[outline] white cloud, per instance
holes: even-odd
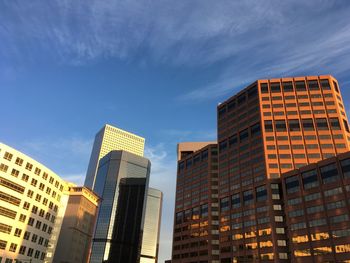
[[[151,168],[151,173],[150,186],[160,190],[163,192],[163,204],[161,228],[160,240],[159,255],[159,262],[164,262],[164,260],[171,258],[171,250],[173,226],[173,219],[175,199],[176,175],[176,159],[175,155],[168,155],[163,144],[159,144],[155,146],[150,146],[146,147],[145,152],[145,157],[150,159],[152,165]]]

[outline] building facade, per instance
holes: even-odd
[[[142,235],[146,206],[146,202],[150,170],[150,164],[149,160],[140,156],[124,151],[112,151],[100,160],[95,185],[95,191],[101,196],[102,200],[100,205],[96,228],[94,236],[90,261],[91,263],[112,262],[129,263],[135,263],[140,260],[140,256]]]
[[[220,262],[277,262],[290,261],[286,224],[286,220],[283,209],[283,198],[281,182],[281,174],[304,166],[349,150],[349,129],[346,114],[337,81],[331,76],[311,76],[307,77],[259,80],[218,106],[219,180],[220,224]]]
[[[222,262],[273,261],[278,262],[289,261],[288,241],[283,206],[283,198],[280,178],[282,173],[304,166],[349,150],[349,129],[346,114],[337,81],[332,76],[311,76],[309,77],[259,80],[218,106],[219,179],[220,217],[220,257]]]
[[[219,262],[218,221],[218,155],[217,144],[209,143],[187,143],[178,145],[178,165],[176,189],[174,225],[173,237],[172,262],[176,263],[195,262]]]
[[[99,198],[94,192],[85,187],[78,187],[73,185],[69,185],[68,190],[69,198],[57,244],[57,247],[54,256],[53,262],[58,263],[77,263],[88,262],[89,257],[91,250],[91,246],[94,227],[97,216],[97,210]]]
[[[289,172],[282,174],[282,183],[284,195],[284,202],[291,262],[350,262],[350,151]]]
[[[96,134],[90,159],[84,186],[88,187],[94,191],[97,171],[99,164],[100,159],[106,155],[111,151],[116,150],[123,150],[143,157],[145,139],[141,137],[131,133],[112,126],[107,124]]]
[[[148,192],[147,196],[145,218],[142,239],[140,263],[157,263],[158,261],[159,238],[160,232],[163,194],[162,192],[156,189],[152,188],[148,188]]]
[[[55,251],[63,217],[66,207],[68,199],[65,193],[67,186],[66,182],[45,166],[26,155],[0,142],[0,262],[33,262],[53,262],[52,258]]]

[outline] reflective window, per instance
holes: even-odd
[[[318,187],[319,185],[318,179],[317,177],[317,173],[316,169],[310,171],[302,173],[302,177],[303,185],[304,189],[309,189],[314,187]]]
[[[298,176],[292,176],[285,179],[285,184],[287,191],[288,194],[293,193],[299,191],[299,183]]]
[[[342,168],[343,174],[345,178],[350,178],[350,159],[344,159],[346,160],[342,160],[340,163]]]
[[[320,168],[321,176],[322,180],[324,184],[336,181],[336,180],[340,179],[340,176],[339,176],[336,163],[332,163],[334,164],[327,165]]]

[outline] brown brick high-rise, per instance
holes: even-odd
[[[209,143],[200,143],[180,143],[178,146],[178,167],[176,193],[176,202],[174,224],[172,262],[175,263],[206,262],[219,262],[218,222],[218,218],[217,179],[217,144]]]
[[[331,76],[311,76],[307,77],[259,80],[218,106],[219,183],[219,203],[220,211],[219,222],[220,262],[287,262],[291,260],[283,202],[282,186],[280,178],[282,173],[304,166],[349,150],[349,127],[342,99],[337,81]]]

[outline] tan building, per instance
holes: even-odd
[[[69,198],[61,229],[53,262],[58,263],[81,263],[88,262],[95,222],[96,221],[99,198],[94,192],[85,187],[78,187],[70,184],[68,192],[69,192]]]
[[[141,137],[131,133],[112,126],[107,124],[96,134],[92,151],[90,158],[89,164],[85,181],[84,185],[88,187],[93,190],[95,189],[96,174],[99,164],[100,159],[106,155],[111,151],[118,150],[123,150],[135,154],[139,156],[143,156],[144,150],[145,139]]]
[[[157,263],[158,259],[159,240],[162,204],[163,195],[161,191],[153,188],[148,188],[147,198],[146,203],[146,208],[144,225],[143,229],[141,250],[140,263]]]
[[[67,189],[67,183],[56,174],[45,166],[26,155],[0,142],[0,262],[13,262],[15,259],[19,262],[30,262],[34,263],[45,262],[52,262],[52,257],[55,251],[57,244],[57,238],[60,231],[62,220],[66,207],[68,198],[65,192]]]
[[[181,158],[182,159],[188,155],[191,154],[196,151],[201,149],[209,144],[216,144],[216,142],[212,141],[208,142],[184,142],[178,143],[177,148],[177,156],[178,162]]]

